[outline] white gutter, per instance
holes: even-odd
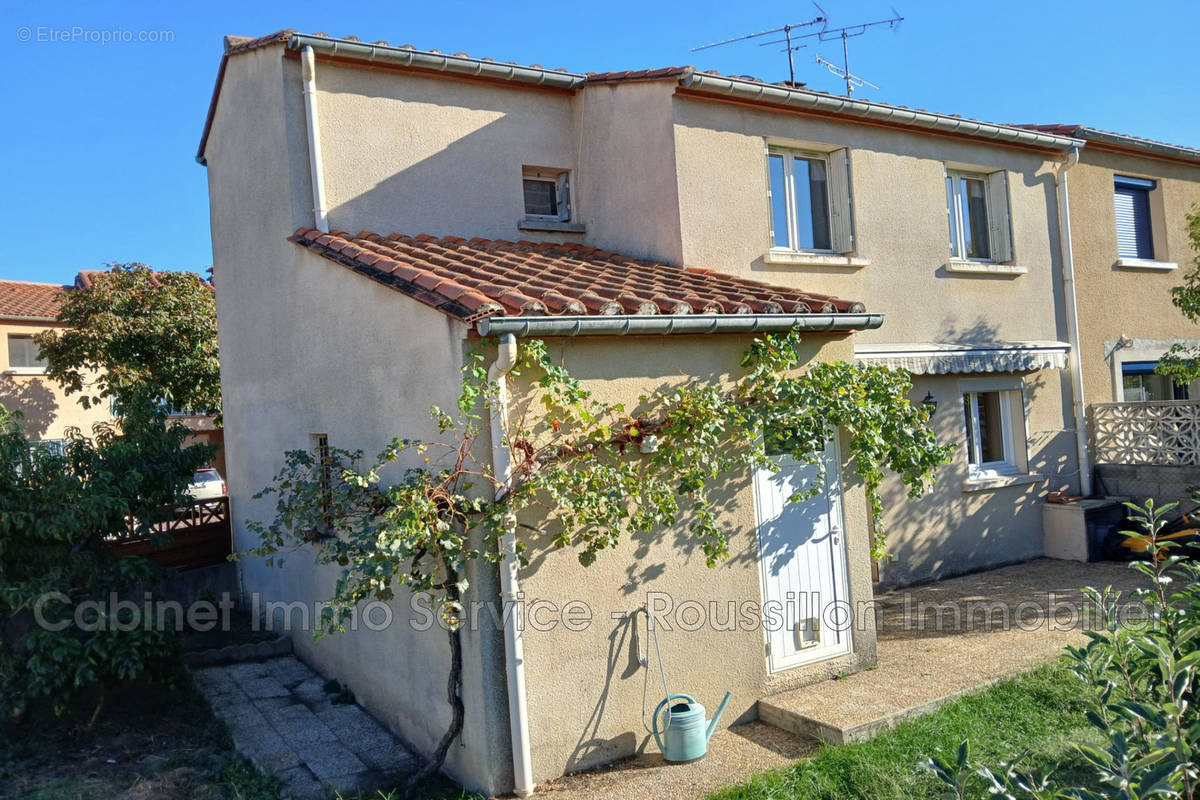
[[[1090,460],[1088,451],[1086,411],[1082,370],[1081,345],[1078,317],[1067,173],[1079,161],[1079,147],[1073,147],[1063,162],[1055,172],[1055,179],[1058,192],[1058,215],[1062,265],[1063,300],[1065,308],[1067,336],[1072,352],[1068,365],[1072,388],[1072,395],[1076,432],[1081,494],[1089,497],[1092,492]]]
[[[503,560],[500,571],[502,604],[512,612],[504,615],[507,621],[503,627],[505,645],[510,731],[515,789],[517,796],[526,797],[534,792],[523,652],[523,626],[517,620],[517,605],[520,592],[515,527],[515,519],[506,518],[501,545]],[[497,358],[488,371],[489,384],[495,385],[496,394],[491,419],[492,454],[494,478],[499,482],[495,490],[495,498],[500,501],[506,493],[511,479],[511,460],[507,441],[508,427],[508,402],[507,375],[516,363],[517,349],[516,337],[508,332],[500,338]]]
[[[598,335],[748,333],[791,330],[794,326],[807,331],[844,332],[879,328],[885,317],[880,313],[811,313],[807,314],[726,314],[569,316],[547,317],[488,317],[477,321],[476,327],[481,336],[512,334],[519,336],[565,336]]]
[[[322,164],[315,77],[315,54],[312,47],[306,45],[301,52],[303,92],[305,105],[308,139],[308,151],[311,175],[314,218],[314,227],[323,232],[329,232]]]
[[[538,67],[527,67],[458,55],[450,55],[407,47],[370,43],[313,35],[293,34],[288,41],[288,48],[305,50],[312,48],[326,55],[355,59],[367,62],[380,62],[469,76],[513,81],[530,84],[571,90],[580,88],[587,80],[585,75]]]

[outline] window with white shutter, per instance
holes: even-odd
[[[950,239],[950,254],[953,259],[1004,262],[1014,260],[1007,174],[1003,170],[986,174],[946,171],[947,205]]]
[[[779,249],[825,253],[847,253],[854,250],[849,151],[843,148],[829,153],[811,154],[771,147],[767,153],[768,181],[771,227],[771,247]]]
[[[1122,176],[1114,176],[1114,203],[1119,257],[1151,260],[1155,258],[1150,208],[1150,194],[1156,184],[1151,180]]]

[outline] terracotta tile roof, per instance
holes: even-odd
[[[673,66],[664,68],[652,69],[597,72],[586,73],[587,83],[600,83],[678,78],[694,70],[691,66]]]
[[[10,318],[19,317],[51,320],[56,318],[65,293],[70,287],[61,285],[14,281],[0,281],[0,318]]]
[[[708,269],[678,267],[633,258],[578,244],[398,235],[383,237],[367,231],[354,235],[338,231],[326,234],[311,228],[301,228],[288,240],[468,323],[489,316],[805,313],[863,313],[863,304],[742,278]]]

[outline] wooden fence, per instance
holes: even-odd
[[[137,531],[131,522],[129,534],[110,541],[109,546],[119,556],[144,556],[165,567],[184,569],[224,563],[232,552],[232,536],[228,497],[194,501],[189,505],[170,511],[164,520],[153,525],[153,533],[148,536]]]

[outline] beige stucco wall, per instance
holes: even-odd
[[[1185,273],[1194,267],[1195,252],[1191,249],[1186,228],[1186,215],[1200,200],[1200,168],[1083,148],[1079,164],[1068,172],[1072,233],[1085,398],[1088,403],[1120,400],[1112,366],[1112,350],[1123,334],[1135,340],[1135,345],[1118,353],[1117,360],[1156,360],[1170,341],[1183,339],[1200,342],[1200,327],[1184,318],[1171,302],[1170,288],[1181,284]],[[1157,261],[1178,263],[1176,271],[1117,268],[1117,243],[1113,197],[1113,179],[1115,174],[1149,178],[1159,182],[1150,199]]]
[[[581,567],[574,548],[559,549],[535,537],[530,542],[531,565],[520,574],[527,607],[538,599],[561,609],[572,601],[583,601],[590,608],[591,622],[578,632],[560,624],[551,631],[525,629],[528,696],[535,779],[539,781],[656,747],[641,722],[644,669],[638,667],[627,613],[646,603],[647,592],[667,593],[677,608],[688,601],[720,604],[716,617],[696,631],[660,630],[662,653],[672,691],[692,694],[712,712],[727,689],[735,694],[720,725],[755,719],[755,701],[765,694],[860,668],[874,662],[874,617],[864,606],[865,628],[853,632],[853,655],[768,675],[762,628],[720,630],[729,603],[762,603],[753,491],[748,474],[731,478],[719,519],[730,532],[731,558],[711,569],[683,526],[621,544],[614,550],[601,552],[593,566]],[[739,360],[750,340],[747,336],[697,337],[594,338],[551,343],[551,351],[601,399],[630,405],[641,394],[688,379],[723,382],[740,375]],[[851,604],[868,603],[872,598],[866,501],[852,471],[842,471]],[[802,360],[834,360],[850,358],[850,337],[808,336],[803,345]],[[649,711],[661,697],[657,663],[646,636],[644,615],[638,617],[642,647],[651,649]],[[673,611],[665,617],[674,626]]]
[[[1010,341],[1066,339],[1056,314],[1060,257],[1053,161],[1047,154],[762,109],[677,97],[675,135],[684,261],[785,285],[862,301],[870,311],[887,314],[883,327],[856,335],[858,344],[932,342],[986,344]],[[885,494],[892,560],[880,565],[885,584],[905,584],[1042,554],[1040,499],[1047,490],[1079,485],[1065,373],[1047,371],[1024,376],[1028,457],[1032,483],[978,491],[968,486],[960,380],[975,376],[916,377],[911,397],[917,403],[931,390],[941,405],[933,422],[941,441],[960,445],[953,463],[938,469],[936,486],[921,500],[910,500],[897,480],[889,480]],[[764,141],[819,151],[850,147],[855,256],[870,262],[861,268],[764,264],[770,241]],[[949,248],[944,163],[953,166],[1008,171],[1014,260],[1028,272],[1015,276],[947,273]]]
[[[888,315],[884,327],[860,334],[859,342],[987,342],[1058,338],[1054,309],[1054,270],[1058,262],[1052,165],[1044,155],[990,145],[686,98],[675,98],[675,139],[684,263],[707,266],[766,281],[863,301],[868,310]],[[769,248],[769,212],[764,137],[773,143],[824,150],[850,147],[857,256],[871,263],[863,268],[782,266],[762,262]],[[1008,170],[1015,263],[1028,269],[1028,274],[1012,277],[947,274],[949,247],[944,162],[974,165],[982,171]]]
[[[255,546],[247,520],[272,521],[275,501],[251,496],[272,481],[287,449],[312,448],[312,434],[325,433],[333,447],[377,453],[393,436],[431,437],[430,404],[454,407],[465,326],[286,241],[302,212],[307,173],[302,107],[287,98],[300,90],[279,48],[268,48],[231,59],[207,151],[224,406],[226,456],[237,549]],[[362,704],[420,752],[430,753],[449,722],[449,707],[444,701],[449,652],[443,631],[414,631],[406,622],[414,618],[405,598],[393,602],[394,623],[382,631],[362,630],[315,641],[305,630],[291,633],[298,653],[322,672],[347,684]],[[446,765],[449,773],[473,789],[490,793],[511,784],[511,771],[504,711],[502,643],[493,629],[464,634],[464,700],[468,710],[461,742],[451,749]],[[337,570],[315,566],[308,551],[288,556],[282,569],[253,558],[240,563],[244,602],[263,610],[266,602],[317,601],[331,597]],[[493,572],[484,569],[466,576],[483,592],[495,592]]]
[[[26,375],[12,371],[10,367],[7,340],[8,334],[33,335],[58,326],[51,323],[18,322],[0,319],[0,405],[10,410],[20,410],[23,415],[22,429],[30,440],[49,440],[63,438],[68,428],[78,428],[86,435],[91,435],[94,424],[111,421],[108,402],[104,401],[86,410],[79,402],[79,394],[67,395],[63,389],[44,375]]]

